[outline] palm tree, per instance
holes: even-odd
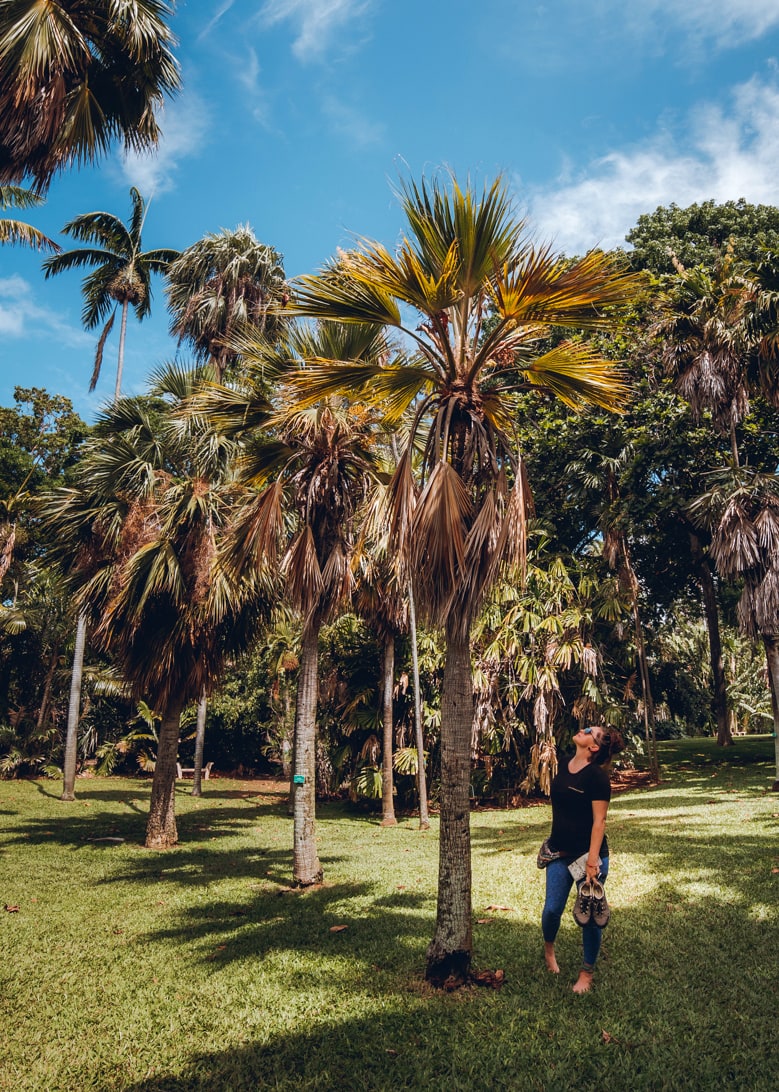
[[[51,0],[44,4],[31,0],[8,0],[0,5],[0,182],[20,182],[26,175],[33,179],[37,188],[45,191],[55,173],[73,163],[93,162],[106,154],[113,141],[120,138],[129,151],[147,151],[156,147],[161,133],[155,116],[165,97],[180,87],[179,68],[170,48],[175,42],[166,21],[172,10],[160,0]]]
[[[139,322],[151,312],[151,273],[164,273],[180,252],[165,248],[142,252],[142,231],[148,206],[136,188],[130,188],[132,208],[129,226],[111,213],[97,212],[80,215],[65,225],[63,232],[82,242],[93,243],[94,247],[73,249],[45,260],[44,267],[46,278],[74,268],[93,267],[95,271],[83,278],[82,289],[85,301],[82,316],[84,327],[93,329],[110,314],[98,341],[93,372],[89,389],[94,390],[100,374],[104,345],[114,323],[117,305],[121,305],[121,325],[114,402],[120,398],[128,308],[132,305]]]
[[[747,373],[748,339],[745,327],[745,309],[747,302],[747,267],[728,251],[713,272],[699,266],[689,270],[677,263],[677,274],[669,280],[661,304],[661,313],[653,328],[662,341],[662,357],[667,373],[673,377],[676,390],[689,404],[696,422],[707,410],[717,433],[730,436],[732,458],[738,466],[739,456],[736,428],[749,412],[749,378]]]
[[[125,399],[101,415],[82,462],[79,486],[54,493],[48,515],[79,584],[78,606],[93,619],[96,646],[110,653],[131,687],[133,698],[146,700],[162,718],[145,845],[162,849],[177,842],[174,793],[180,720],[185,704],[211,692],[226,656],[247,646],[262,598],[257,579],[235,580],[221,563],[218,549],[232,505],[231,446],[196,418],[183,423],[173,412],[206,377],[171,367],[159,373],[151,393],[171,401],[170,414],[154,413],[143,400]]]
[[[740,629],[749,637],[762,639],[765,648],[774,723],[776,774],[773,790],[779,790],[779,478],[773,474],[766,474],[749,467],[732,467],[712,473],[709,489],[690,506],[690,514],[696,523],[710,531],[712,538],[710,550],[719,574],[725,579],[744,582],[737,610]]]
[[[249,225],[240,225],[236,230],[209,234],[182,252],[168,269],[166,291],[172,315],[171,332],[192,345],[198,359],[211,362],[221,377],[238,356],[231,342],[236,334],[248,325],[271,341],[283,331],[284,320],[278,309],[288,297],[282,258],[275,249],[258,241]]]
[[[315,840],[316,713],[318,698],[318,646],[320,629],[352,591],[351,563],[354,515],[364,498],[374,469],[373,437],[374,415],[347,406],[342,399],[329,397],[303,408],[288,407],[283,381],[288,368],[325,368],[342,359],[373,360],[387,351],[384,339],[377,327],[345,327],[329,324],[322,328],[290,330],[286,344],[272,357],[262,336],[243,345],[241,373],[230,387],[215,388],[203,397],[201,407],[223,432],[242,441],[237,476],[251,491],[232,526],[233,562],[238,576],[263,568],[280,568],[285,580],[285,600],[299,612],[303,621],[294,731],[293,809],[294,821],[293,882],[302,887],[319,882],[323,875]],[[277,380],[277,411],[266,400],[270,375]],[[284,539],[285,517],[293,519],[293,532]],[[280,565],[275,561],[281,540],[286,540]]]
[[[357,568],[355,605],[358,616],[362,617],[378,639],[382,650],[382,817],[382,826],[395,826],[397,821],[394,810],[393,750],[394,740],[393,703],[394,694],[395,638],[407,624],[408,613],[406,601],[390,561],[377,543],[371,543],[361,551]]]
[[[415,412],[407,444],[392,482],[390,516],[393,540],[414,576],[417,605],[430,621],[444,628],[446,647],[441,716],[441,831],[436,932],[427,953],[427,977],[433,982],[461,982],[468,976],[472,949],[469,784],[473,697],[469,636],[473,619],[502,565],[522,561],[528,489],[521,458],[511,436],[515,392],[528,388],[555,394],[575,408],[591,402],[615,410],[628,393],[616,370],[582,342],[561,342],[544,353],[539,342],[553,326],[583,330],[609,327],[615,314],[635,299],[640,281],[617,268],[612,258],[596,250],[571,263],[528,241],[504,184],[499,179],[478,195],[470,183],[463,189],[453,177],[448,185],[436,180],[401,185],[400,200],[410,228],[394,254],[371,240],[339,256],[318,275],[299,278],[292,312],[322,320],[386,325],[400,331],[417,350],[409,362],[352,363],[304,370],[296,383],[301,405],[346,389],[381,405],[395,421],[413,404]],[[422,488],[418,492],[411,471],[411,450],[418,441],[424,449]]]
[[[19,244],[32,247],[38,250],[48,250],[58,254],[61,248],[43,233],[30,225],[14,219],[3,217],[0,221],[0,244]],[[15,185],[0,184],[0,211],[15,207],[24,209],[38,206],[43,203],[43,198],[31,190]]]
[[[63,230],[80,241],[96,243],[94,247],[76,249],[59,254],[43,262],[46,277],[74,268],[95,267],[95,271],[84,278],[82,289],[85,299],[82,320],[88,329],[94,328],[111,312],[98,341],[89,390],[94,390],[100,374],[105,343],[115,320],[116,305],[121,304],[121,323],[114,402],[120,399],[128,309],[131,303],[140,322],[151,311],[151,273],[163,273],[179,252],[168,248],[142,252],[142,230],[148,205],[134,186],[131,191],[132,209],[129,227],[111,213],[97,212],[82,215],[67,224]],[[86,646],[86,619],[83,613],[78,616],[68,716],[66,754],[62,800],[74,799],[76,747],[84,653]]]

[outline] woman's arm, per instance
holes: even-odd
[[[593,823],[586,867],[586,880],[591,880],[597,876],[599,855],[600,849],[605,832],[606,818],[608,807],[608,801],[602,800],[592,800]]]

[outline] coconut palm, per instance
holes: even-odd
[[[710,551],[720,575],[727,580],[744,582],[737,610],[740,629],[749,637],[762,639],[765,648],[774,722],[776,777],[773,788],[779,791],[779,476],[759,472],[752,467],[732,467],[712,473],[709,489],[689,507],[692,518],[712,534]]]
[[[429,620],[445,629],[446,648],[441,717],[441,828],[437,924],[427,957],[427,977],[434,982],[462,982],[468,974],[472,951],[469,779],[473,700],[469,638],[471,624],[501,565],[522,560],[528,487],[519,453],[511,437],[514,396],[520,388],[555,394],[575,408],[591,402],[615,410],[628,393],[617,371],[582,342],[562,341],[544,352],[540,343],[553,326],[585,330],[609,327],[616,313],[635,298],[639,283],[598,250],[572,262],[554,255],[548,247],[534,245],[526,236],[501,179],[477,193],[470,183],[463,189],[453,176],[448,183],[437,180],[401,185],[399,197],[409,227],[394,254],[371,240],[337,257],[318,275],[299,278],[292,311],[326,321],[384,324],[401,332],[416,351],[410,360],[309,368],[298,378],[297,391],[302,407],[337,390],[348,390],[379,403],[392,420],[415,406],[409,438],[392,483],[390,517],[394,542],[414,574],[417,605]],[[418,493],[411,471],[411,449],[419,440],[424,448],[422,488]]]
[[[293,881],[302,887],[319,882],[323,876],[315,841],[315,797],[318,642],[321,628],[352,591],[353,524],[355,513],[364,498],[374,469],[373,428],[375,416],[346,405],[342,399],[329,396],[303,408],[289,407],[283,380],[288,368],[327,368],[335,359],[373,360],[387,351],[384,338],[376,327],[328,327],[291,329],[284,347],[272,357],[263,336],[243,344],[241,373],[231,386],[212,389],[199,403],[220,430],[242,442],[237,473],[242,483],[251,490],[232,527],[232,561],[239,576],[263,567],[280,568],[285,579],[285,599],[303,618],[294,732],[293,806],[294,822]],[[277,409],[269,405],[267,381],[275,368]],[[292,533],[284,535],[285,523],[292,520]],[[280,548],[282,552],[280,564],[275,561]]]
[[[160,849],[178,841],[173,803],[180,718],[185,705],[212,691],[226,656],[244,647],[250,637],[261,597],[257,579],[250,576],[238,582],[220,562],[218,547],[233,501],[230,465],[231,447],[196,418],[184,424],[172,413],[176,405],[191,397],[204,376],[169,367],[158,375],[151,392],[171,401],[171,414],[159,415],[142,400],[124,399],[102,414],[82,460],[78,487],[56,491],[49,506],[49,518],[79,586],[78,606],[92,618],[96,647],[109,652],[130,685],[133,698],[146,700],[162,719],[145,845]]]
[[[52,240],[39,230],[19,220],[3,217],[0,221],[0,244],[19,244],[32,247],[38,250],[48,250],[58,254],[61,248]],[[24,209],[38,206],[43,203],[43,198],[31,190],[15,185],[0,184],[0,211],[15,207]]]
[[[198,358],[212,363],[221,378],[228,366],[236,360],[237,354],[231,343],[236,333],[249,326],[272,341],[283,330],[284,320],[278,309],[288,295],[281,255],[273,248],[258,241],[249,225],[240,225],[236,230],[209,234],[182,252],[168,269],[166,291],[172,315],[171,330],[181,341],[187,341],[193,348]]]
[[[109,316],[98,341],[94,366],[89,389],[94,390],[100,374],[105,343],[114,323],[117,306],[121,306],[121,324],[114,401],[120,398],[128,310],[131,305],[140,322],[151,312],[151,273],[165,273],[169,265],[178,255],[178,251],[164,248],[143,252],[142,247],[142,232],[148,206],[137,189],[131,187],[132,209],[129,226],[111,213],[97,212],[80,215],[66,225],[62,231],[80,241],[96,244],[92,247],[69,250],[48,259],[43,264],[46,278],[74,268],[93,267],[94,271],[86,276],[81,284],[85,302],[81,319],[86,329],[93,329]]]
[[[179,69],[171,50],[174,40],[166,21],[172,10],[160,0],[51,0],[44,4],[31,0],[5,0],[0,6],[0,182],[18,182],[29,175],[39,189],[46,189],[55,173],[69,165],[93,162],[106,154],[113,141],[121,138],[126,150],[147,151],[156,147],[160,134],[156,115],[165,97],[180,88]]]

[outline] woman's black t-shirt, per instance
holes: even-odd
[[[550,841],[554,849],[566,857],[577,858],[589,850],[593,821],[592,801],[609,801],[611,797],[611,786],[608,774],[600,766],[590,763],[576,773],[569,772],[567,759],[561,766],[551,784],[552,826]],[[608,856],[608,844],[605,835],[599,853],[601,858]]]

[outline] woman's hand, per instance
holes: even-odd
[[[586,863],[585,877],[587,882],[597,878],[599,870],[599,864],[596,860],[592,865],[589,860]]]

